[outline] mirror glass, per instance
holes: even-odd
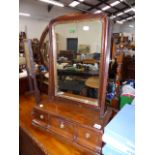
[[[99,79],[100,75],[99,76],[100,64],[101,49],[102,35],[102,22],[98,20],[81,20],[83,21],[78,21],[62,23],[58,23],[54,25],[54,33],[55,43],[54,41],[55,57],[56,61],[55,62],[55,73],[56,85],[55,92],[56,96],[58,96],[69,99],[74,100],[88,104],[98,106]]]

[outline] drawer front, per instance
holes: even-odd
[[[39,110],[35,109],[33,109],[32,116],[32,122],[38,125],[45,127],[48,125],[49,119],[48,114]]]
[[[74,134],[75,134],[74,130],[75,130],[74,124],[70,123],[71,122],[66,121],[63,119],[55,116],[51,116],[50,119],[50,124],[49,122],[50,126],[50,130],[51,130],[62,136],[63,136],[72,140],[74,139]]]
[[[95,131],[97,130],[90,129],[83,127],[78,127],[77,130],[77,143],[90,149],[99,151],[99,152],[101,151],[102,141],[102,133],[100,132]]]

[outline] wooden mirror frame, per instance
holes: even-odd
[[[103,117],[104,113],[106,109],[105,99],[106,95],[106,91],[108,74],[109,65],[110,55],[111,35],[111,25],[110,21],[105,14],[81,14],[77,13],[79,14],[71,14],[63,16],[58,17],[50,21],[49,25],[46,27],[41,36],[40,41],[39,50],[41,53],[41,48],[42,48],[44,40],[47,34],[49,33],[49,47],[48,51],[49,57],[49,79],[48,96],[51,101],[55,100],[72,101],[72,103],[76,103],[81,104],[81,102],[71,100],[63,98],[56,96],[55,92],[55,88],[56,80],[54,74],[55,76],[54,70],[55,72],[55,63],[54,65],[55,59],[55,50],[53,46],[53,42],[55,38],[53,38],[53,25],[56,23],[60,22],[77,21],[93,19],[97,19],[101,21],[102,23],[102,36],[101,55],[101,63],[99,73],[100,71],[100,84],[98,102],[98,107],[92,105],[82,104],[92,108],[95,108],[99,110],[100,112],[100,117]],[[103,25],[104,23],[104,27]]]

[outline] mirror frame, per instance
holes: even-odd
[[[104,113],[106,110],[105,98],[106,96],[106,89],[107,85],[108,73],[110,57],[111,36],[111,24],[109,18],[104,14],[91,14],[85,13],[87,14],[77,13],[72,14],[61,16],[51,20],[43,32],[40,39],[39,52],[41,52],[41,49],[43,45],[44,40],[47,34],[49,33],[49,47],[48,51],[49,57],[49,81],[48,94],[49,100],[53,101],[54,100],[60,100],[64,102],[71,101],[74,103],[78,104],[82,104],[92,108],[99,109],[100,111],[100,116],[103,117]],[[60,97],[55,94],[56,79],[55,78],[55,64],[56,52],[55,46],[53,46],[55,42],[54,33],[54,25],[57,23],[75,21],[89,20],[90,19],[97,19],[101,21],[102,25],[102,38],[101,43],[102,41],[101,48],[101,56],[100,61],[101,59],[100,71],[99,69],[100,75],[100,87],[98,93],[98,105],[97,107],[92,105],[90,105],[76,101]]]

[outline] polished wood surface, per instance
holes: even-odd
[[[82,104],[75,104],[71,102],[71,100],[67,102],[59,100],[55,100],[51,101],[47,100],[42,101],[39,105],[34,106],[32,114],[32,124],[36,127],[40,128],[46,131],[46,132],[53,133],[57,134],[63,138],[65,137],[68,141],[72,142],[75,146],[86,148],[99,154],[101,153],[102,143],[102,137],[104,128],[110,119],[112,115],[112,111],[111,110],[107,110],[107,111],[102,119],[100,119],[99,114],[100,114],[98,110],[97,109],[89,108],[87,107]],[[95,125],[101,126],[99,127],[101,128],[96,128]]]
[[[19,143],[20,149],[20,153],[18,154],[23,155],[45,155],[43,150],[39,147],[38,147],[37,143],[35,143],[33,139],[32,140],[31,136],[28,135],[24,130],[20,128],[19,131],[19,141],[20,145]]]
[[[99,88],[99,77],[97,77],[93,76],[93,77],[88,78],[85,83],[85,85],[91,88],[99,89],[97,88]]]
[[[66,138],[71,140],[71,142],[74,138],[74,124],[63,120],[61,118],[54,116],[53,116],[51,120],[50,118],[50,124],[49,122],[50,126],[50,129],[48,129],[58,134],[60,134],[64,136]]]
[[[91,149],[94,148],[92,149],[96,149],[96,147],[98,147],[97,149],[100,150],[100,148],[102,145],[102,139],[101,141],[102,134],[98,133],[99,132],[94,132],[93,130],[82,127],[79,127],[77,131],[78,133],[77,139],[77,143],[82,144],[82,145]]]
[[[20,150],[22,155],[97,155],[97,154],[92,152],[89,150],[77,147],[70,142],[66,141],[60,137],[55,134],[50,134],[32,126],[31,123],[31,115],[32,109],[35,104],[35,100],[33,96],[20,96],[19,101],[20,102],[19,109],[19,113],[20,121],[19,119],[20,131]],[[44,99],[48,96],[42,96],[42,100],[44,97]]]
[[[95,110],[91,108],[88,108],[80,104],[73,104],[72,102],[68,102],[56,101],[57,100],[50,102],[47,100],[48,101],[43,101],[43,107],[37,106],[37,104],[34,108],[34,110],[36,110],[38,109],[39,111],[57,114],[57,115],[62,116],[65,118],[69,118],[70,120],[75,121],[75,119],[78,123],[86,125],[93,127],[94,124],[96,123],[101,125],[102,126],[104,122],[104,120],[102,119],[100,119],[98,110]]]
[[[63,94],[63,102],[64,100],[65,95],[67,98],[68,96],[68,100],[70,96],[71,98],[74,97],[72,98],[77,98],[82,101],[85,102],[88,102],[89,104],[90,105],[90,104],[95,107],[92,108],[96,107],[94,108],[98,109],[97,108],[98,103],[96,102],[98,102],[97,99],[92,98],[84,96],[73,94],[65,92]],[[60,94],[59,96],[61,96]],[[72,101],[72,103],[73,103],[73,102]],[[79,103],[80,103],[80,102],[79,101]],[[87,104],[88,103],[86,103],[86,104]],[[83,105],[82,104],[82,106],[83,106]],[[90,106],[89,106],[89,107],[90,107]]]
[[[25,77],[23,78],[19,78],[19,94],[21,95],[28,91],[29,90],[28,79],[29,78]]]

